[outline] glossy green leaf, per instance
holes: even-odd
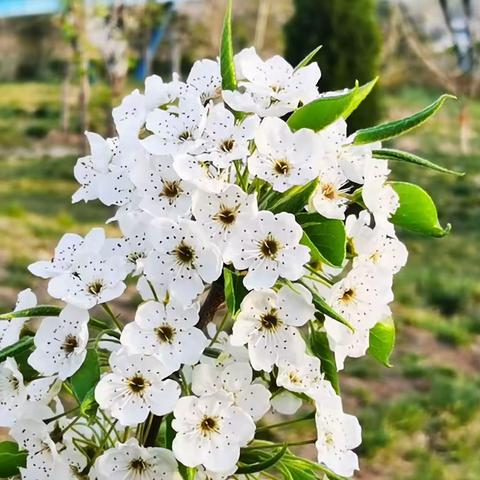
[[[296,214],[304,210],[305,207],[308,203],[311,196],[317,188],[319,180],[315,179],[305,185],[295,186],[282,193],[276,192],[270,199],[266,207],[266,208],[274,213],[286,212]]]
[[[287,451],[287,447],[285,445],[266,459],[253,463],[241,466],[237,469],[236,474],[249,474],[264,471],[272,467],[277,464]]]
[[[88,393],[96,386],[100,378],[100,367],[98,357],[96,351],[93,349],[88,349],[85,360],[79,370],[71,377],[70,382],[73,392],[81,404],[86,397]]]
[[[233,57],[232,28],[231,24],[232,10],[232,1],[228,0],[227,4],[227,8],[225,13],[220,48],[220,65],[222,81],[222,90],[235,90],[237,86],[234,62]]]
[[[233,317],[237,313],[240,308],[241,302],[248,292],[243,283],[243,276],[227,268],[224,268],[224,288],[225,298],[227,306],[229,312]]]
[[[417,165],[426,168],[431,169],[443,173],[450,174],[458,176],[463,176],[466,174],[464,172],[460,172],[454,171],[438,165],[428,160],[408,152],[392,149],[380,149],[372,151],[373,158],[400,161]]]
[[[388,182],[398,195],[400,204],[397,210],[390,219],[392,223],[408,230],[430,236],[439,237],[443,237],[450,231],[451,227],[449,223],[445,229],[439,224],[436,206],[427,192],[417,185],[404,182]]]
[[[35,317],[58,316],[62,310],[60,307],[48,305],[38,305],[38,306],[17,311],[3,314],[0,315],[0,320],[6,320],[14,318]]]
[[[395,344],[395,326],[392,318],[387,321],[378,323],[370,330],[369,341],[369,346],[368,353],[382,364],[388,367],[393,367],[390,363],[390,357],[393,351]]]
[[[30,349],[34,344],[34,338],[31,336],[25,336],[20,338],[17,342],[1,350],[0,351],[0,362],[2,362],[8,357],[15,357],[20,354]]]
[[[317,213],[301,213],[296,216],[297,222],[301,225],[305,235],[301,242],[311,249],[311,257],[312,261],[319,261],[334,266],[342,266],[346,253],[346,235],[343,221],[338,220],[328,219]]]
[[[325,332],[321,332],[312,328],[310,331],[309,340],[309,345],[312,352],[321,362],[321,370],[324,374],[326,379],[330,381],[334,389],[338,394],[340,389],[339,385],[339,381],[336,363],[334,355],[329,346],[327,336]]]
[[[386,123],[376,126],[358,130],[355,135],[354,144],[366,144],[374,142],[387,140],[404,134],[421,125],[437,112],[448,98],[456,99],[457,98],[451,95],[444,94],[430,105],[421,111],[413,115],[399,120]]]
[[[347,118],[360,104],[368,95],[377,81],[377,78],[362,86],[356,84],[354,88],[346,92],[328,96],[323,96],[301,107],[291,114],[287,122],[290,128],[295,131],[303,128],[307,128],[318,131],[326,127],[340,118]]]
[[[320,50],[322,48],[322,44],[313,50],[303,58],[295,68],[295,72],[296,71],[303,67],[308,65],[312,61],[315,56]]]
[[[17,443],[9,441],[0,442],[0,478],[7,478],[19,474],[19,467],[26,467],[27,451],[19,451]]]
[[[94,418],[98,409],[98,405],[95,399],[95,387],[91,387],[83,399],[80,405],[80,412],[87,417]]]

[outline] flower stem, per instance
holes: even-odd
[[[300,441],[296,442],[282,443],[276,443],[264,444],[256,446],[255,445],[242,448],[244,450],[270,449],[277,448],[287,446],[287,447],[296,446],[307,445],[315,443],[317,439],[310,439],[308,440]]]
[[[310,412],[310,413],[300,418],[292,420],[264,426],[260,427],[257,428],[257,432],[269,430],[286,426],[305,421],[313,419],[315,416],[315,412]]]
[[[123,325],[118,321],[118,317],[114,314],[110,307],[107,303],[105,303],[101,305],[102,307],[109,316],[115,325],[120,331],[123,329]]]

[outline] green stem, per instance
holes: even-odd
[[[153,296],[156,302],[157,301],[158,303],[159,299],[158,296],[154,287],[151,281],[149,280],[147,280],[147,282],[149,286]]]
[[[289,447],[294,446],[298,446],[307,445],[315,443],[318,439],[310,439],[308,440],[301,441],[295,442],[283,443],[279,443],[264,445],[252,446],[244,447],[243,450],[250,450],[267,449],[280,448],[285,446]]]
[[[259,432],[272,429],[279,428],[301,422],[313,419],[315,416],[315,412],[310,412],[310,413],[300,418],[288,421],[278,423],[261,427],[257,428],[256,432]]]
[[[207,348],[212,347],[212,346],[216,341],[217,340],[219,335],[223,329],[225,325],[226,321],[228,317],[228,309],[217,329],[216,333],[215,334],[211,340]]]
[[[80,409],[80,406],[78,406],[68,411],[57,415],[53,417],[47,419],[43,421],[48,424],[49,423],[57,420],[61,418],[77,411]]]
[[[123,325],[118,321],[118,317],[114,314],[110,307],[107,303],[105,303],[101,305],[102,307],[109,316],[115,325],[120,331],[123,329]]]

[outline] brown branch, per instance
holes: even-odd
[[[224,285],[223,274],[220,278],[213,282],[208,293],[206,298],[200,309],[199,316],[199,321],[196,327],[203,330],[209,322],[213,320],[214,316],[221,304],[225,301],[224,289]]]
[[[163,417],[161,416],[153,415],[153,416],[144,445],[146,447],[154,447],[155,445],[156,439],[158,435]]]

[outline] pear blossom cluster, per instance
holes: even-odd
[[[258,439],[257,428],[267,433],[274,417],[291,420],[310,411],[318,465],[326,471],[349,478],[360,467],[354,450],[361,444],[361,428],[357,419],[344,411],[343,403],[310,339],[314,333],[324,335],[338,371],[348,359],[367,355],[370,330],[391,317],[393,276],[406,264],[407,253],[390,220],[399,205],[399,197],[388,182],[389,163],[372,156],[378,144],[356,145],[343,117],[318,131],[307,128],[292,130],[287,121],[292,112],[313,101],[343,92],[319,92],[320,68],[315,62],[295,67],[278,55],[263,61],[252,47],[234,55],[237,89],[224,89],[219,60],[196,61],[185,81],[175,74],[170,82],[154,75],[146,79],[143,93],[135,89],[112,112],[118,136],[109,139],[87,131],[90,153],[77,161],[73,173],[80,186],[73,196],[74,203],[97,201],[113,208],[108,228],[94,228],[84,236],[67,232],[60,240],[50,260],[41,260],[29,266],[31,273],[48,281],[48,293],[62,308],[57,314],[47,314],[34,329],[32,320],[19,316],[0,322],[0,349],[6,349],[34,331],[33,344],[23,369],[20,359],[10,355],[0,363],[0,425],[9,428],[10,436],[28,454],[20,472],[21,479],[159,480],[261,478],[261,472],[243,475],[247,452],[254,452],[266,438],[282,440],[276,429]],[[346,232],[346,256],[339,266],[318,258],[306,238],[301,217],[340,222]],[[38,301],[31,289],[20,292],[16,310],[34,309]],[[99,373],[89,391],[79,394],[78,385],[97,368]],[[135,303],[135,312],[118,314],[117,300]],[[311,187],[307,198],[295,193]]]

